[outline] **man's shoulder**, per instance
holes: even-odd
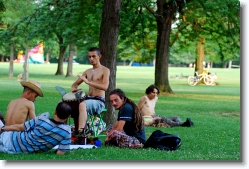
[[[133,111],[133,106],[129,103],[125,103],[123,108],[126,109],[132,109]]]
[[[147,95],[145,95],[141,97],[141,99],[148,100],[148,99]]]
[[[103,69],[106,71],[110,71],[110,69],[103,65],[100,66],[102,66],[102,70]]]
[[[10,101],[8,106],[16,106],[14,107],[18,106],[22,107],[23,106],[27,106],[27,104],[35,104],[33,102],[25,98],[18,98]]]
[[[147,96],[145,95],[139,98],[141,99],[138,101],[142,102],[145,102],[149,100]]]

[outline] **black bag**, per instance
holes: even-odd
[[[149,147],[157,149],[164,150],[173,151],[178,149],[181,145],[181,140],[179,136],[175,134],[171,134],[165,133],[160,130],[157,130],[153,132],[147,140],[144,146],[144,148],[149,148]]]

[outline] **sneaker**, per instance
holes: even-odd
[[[86,137],[86,129],[82,128],[83,129],[79,129],[76,133],[75,131],[75,137],[77,138],[82,137]]]
[[[188,119],[187,117],[188,124],[189,122],[189,127],[194,125],[194,124],[189,117]]]
[[[184,122],[182,126],[186,127],[190,127],[194,125],[194,124],[191,120],[190,118],[186,118],[188,119]]]

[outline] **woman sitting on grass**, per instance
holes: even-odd
[[[158,98],[157,96],[160,92],[157,86],[153,85],[150,85],[146,90],[145,92],[147,95],[141,97],[138,104],[138,107],[142,114],[143,115],[144,123],[145,126],[157,126],[158,123],[165,123],[165,126],[169,126],[171,127],[178,126],[189,127],[195,124],[188,117],[185,122],[182,121],[179,116],[164,117],[160,117],[162,116],[156,114],[154,108],[155,110],[156,101],[157,103]]]

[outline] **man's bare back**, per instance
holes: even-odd
[[[22,81],[20,82],[23,87],[23,92],[20,98],[13,100],[10,102],[7,108],[6,117],[6,125],[21,124],[28,120],[29,119],[27,118],[32,119],[36,117],[35,112],[34,101],[35,103],[36,99],[38,96],[43,97],[43,94],[41,90],[41,86],[38,82],[33,80],[28,80],[30,81]]]
[[[9,104],[7,108],[6,117],[6,125],[21,124],[28,120],[29,117],[31,119],[36,117],[35,113],[35,109],[34,104],[33,102],[28,100],[25,98],[17,98],[19,99],[12,100]]]

